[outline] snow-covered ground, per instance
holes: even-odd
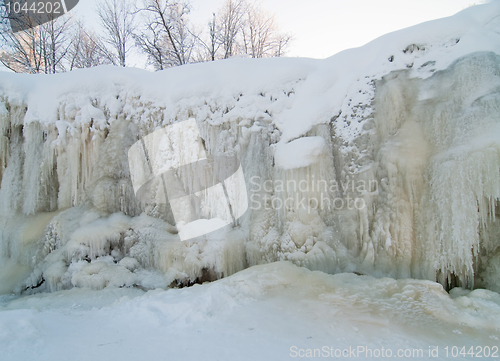
[[[490,348],[492,353],[498,350],[500,334],[500,294],[484,290],[466,291],[458,289],[449,296],[440,285],[429,281],[380,279],[352,274],[331,275],[298,267],[285,261],[249,268],[225,279],[188,288],[143,292],[136,289],[110,289],[94,291],[75,288],[71,290],[20,298],[4,296],[0,299],[0,342],[3,360],[242,360],[286,360],[314,355],[318,358],[349,359],[421,359],[450,360],[453,351],[459,356],[455,359],[473,359],[470,348],[478,356]]]
[[[499,358],[500,316],[500,213],[500,1],[469,8],[454,16],[388,34],[360,48],[345,51],[324,60],[298,59],[235,59],[184,66],[156,73],[138,70],[103,67],[47,76],[0,73],[0,360],[150,359],[273,360],[307,357],[378,359]],[[228,161],[209,169],[209,157]],[[200,227],[210,230],[229,223],[217,233],[201,234]]]

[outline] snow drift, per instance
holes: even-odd
[[[500,1],[467,9],[456,15],[386,35],[360,48],[345,51],[325,60],[297,59],[235,59],[180,67],[153,74],[142,70],[102,67],[49,76],[39,75],[0,74],[0,292],[66,289],[74,286],[95,288],[133,286],[146,289],[182,285],[225,277],[252,265],[287,260],[301,266],[330,273],[357,272],[371,275],[436,280],[447,286],[484,287],[500,292],[500,40]],[[214,156],[238,157],[247,185],[249,210],[235,223],[218,233],[182,243],[160,181],[150,184],[147,193],[137,197],[131,179],[128,152],[133,145],[155,131],[188,119],[195,119],[206,152]],[[197,218],[207,218],[217,206],[221,194],[202,192],[194,208]],[[168,147],[175,154],[196,151],[200,144],[180,141]],[[200,175],[186,170],[177,175],[188,184],[197,182]]]
[[[9,295],[0,296],[0,341],[3,361],[31,359],[54,361],[71,359],[77,361],[92,359],[179,359],[186,360],[215,359],[232,360],[237,353],[240,360],[291,360],[297,347],[304,356],[308,350],[320,350],[320,357],[341,359],[337,350],[355,349],[354,355],[363,360],[397,359],[446,360],[455,355],[466,361],[477,355],[494,359],[498,353],[500,310],[500,294],[482,289],[472,291],[456,288],[448,294],[435,282],[409,279],[401,280],[344,274],[331,275],[294,266],[286,261],[252,267],[215,282],[182,289],[142,291],[135,288],[110,288],[98,291],[77,288],[53,293],[41,293],[25,297]],[[381,348],[387,350],[382,356],[376,354]],[[429,353],[438,347],[437,355]]]

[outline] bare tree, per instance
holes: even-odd
[[[248,5],[242,29],[244,48],[244,52],[254,58],[258,58],[278,56],[282,56],[291,39],[290,35],[284,34],[279,32],[274,16],[265,12],[261,7],[254,5]]]
[[[39,38],[38,29],[32,28],[25,31],[14,34],[11,29],[11,24],[8,17],[7,10],[3,0],[0,4],[1,18],[1,24],[2,28],[0,32],[2,45],[0,49],[0,62],[9,69],[15,72],[19,72],[38,73],[41,68],[41,57],[39,43]],[[31,21],[30,17],[22,21]]]
[[[0,33],[3,33],[7,31],[11,28],[8,16],[7,9],[5,5],[5,1],[4,0],[0,0]]]
[[[14,33],[8,30],[7,24],[3,22],[4,30],[0,32],[3,48],[0,54],[0,62],[8,68],[16,72],[35,73],[54,73],[65,70],[64,60],[71,44],[71,40],[69,34],[72,24],[72,19],[69,15],[53,19],[45,24],[39,25],[34,18],[25,17],[21,20],[27,22],[32,22],[32,24],[22,24],[24,25],[30,25],[24,30]]]
[[[134,38],[138,47],[147,57],[149,64],[153,66],[155,70],[162,70],[168,67],[168,56],[166,53],[166,46],[161,29],[157,24],[147,22],[145,28],[137,34],[134,34]]]
[[[42,72],[43,66],[42,53],[40,43],[40,34],[37,28],[32,28],[15,34],[9,31],[1,32],[3,45],[0,54],[0,62],[6,67],[14,72],[37,73]]]
[[[256,58],[262,57],[281,56],[285,53],[291,39],[289,35],[280,33],[274,17],[263,10],[252,0],[226,0],[223,6],[208,23],[208,33],[203,31],[195,32],[188,18],[190,10],[186,0],[141,0],[143,5],[138,11],[129,0],[102,0],[96,9],[105,31],[105,36],[102,42],[95,33],[86,30],[82,23],[75,24],[71,17],[63,16],[38,26],[36,20],[29,17],[19,19],[19,21],[33,21],[33,24],[23,24],[19,28],[26,29],[16,33],[4,30],[10,27],[4,5],[4,0],[0,0],[0,42],[0,62],[13,71],[33,73],[52,73],[79,68],[90,67],[102,64],[116,64],[125,67],[132,39],[154,68],[159,70],[192,62],[221,59],[243,54]],[[135,16],[141,14],[140,29],[135,33]]]
[[[220,33],[217,28],[216,18],[216,14],[214,13],[213,13],[213,18],[211,22],[209,22],[209,46],[208,48],[211,62],[212,61],[214,61],[217,53],[222,44],[220,40],[221,40]]]
[[[242,31],[244,17],[247,10],[247,6],[245,0],[227,0],[220,12],[219,19],[219,30],[224,53],[223,58],[228,58],[239,53],[237,37]]]
[[[64,61],[71,45],[71,40],[70,33],[73,22],[72,17],[67,15],[68,16],[59,17],[39,26],[42,31],[43,56],[45,69],[45,73],[54,73],[65,70],[65,66]]]
[[[98,3],[96,10],[105,31],[105,40],[112,48],[118,63],[121,67],[126,67],[126,56],[130,49],[130,44],[134,30],[134,22],[135,12],[132,11],[132,2],[129,0],[103,0]]]
[[[275,46],[274,48],[275,52],[273,56],[278,57],[285,55],[291,42],[292,42],[293,38],[291,34],[281,33],[277,36],[277,37],[275,41]]]
[[[291,40],[291,36],[280,32],[276,22],[275,16],[264,11],[255,1],[235,0],[226,0],[216,18],[214,14],[213,22],[209,22],[210,38],[208,44],[204,41],[203,45],[211,54],[212,59],[217,59],[218,44],[220,44],[223,52],[218,58],[226,58],[237,55],[245,54],[255,58],[278,56],[282,56],[285,52]]]
[[[190,10],[188,4],[170,0],[146,0],[142,10],[145,26],[139,33],[135,35],[136,43],[143,53],[147,55],[149,63],[153,65],[156,70],[161,70],[171,66],[176,66],[186,64],[190,62],[193,54],[193,50],[195,46],[195,37],[189,27],[187,16]]]
[[[211,21],[208,22],[208,28],[209,30],[208,35],[208,39],[204,38],[199,35],[195,35],[196,40],[201,47],[201,54],[199,53],[197,54],[197,58],[199,62],[208,61],[213,61],[217,59],[217,55],[222,45],[222,38],[221,34],[220,29],[216,20],[217,18],[215,13],[213,13],[213,17]]]
[[[88,68],[105,64],[113,64],[113,54],[109,53],[105,46],[97,36],[92,32],[86,29],[80,20],[75,27],[72,43],[68,53],[69,63],[69,70],[76,68]]]

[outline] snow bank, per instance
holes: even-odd
[[[135,286],[146,289],[211,280],[227,276],[252,265],[282,260],[331,273],[355,271],[376,276],[437,280],[446,286],[485,287],[498,291],[500,174],[500,1],[473,7],[451,17],[434,21],[383,36],[361,48],[347,50],[325,60],[295,59],[236,59],[184,66],[156,73],[132,69],[102,67],[49,76],[37,75],[0,74],[0,255],[13,266],[32,271],[29,277],[9,288],[16,291],[57,290],[76,286],[93,288]],[[158,176],[150,182],[145,193],[137,196],[130,172],[128,151],[151,134],[189,119],[195,120],[201,141],[160,143],[174,155],[196,154],[202,146],[208,157],[237,158],[247,187],[248,199],[228,186],[219,192],[188,192],[216,179],[208,170],[196,173],[189,167],[175,171],[175,185]],[[180,194],[190,217],[204,225],[224,208],[227,218],[230,212],[234,221],[217,235],[202,236],[182,243],[164,187],[175,187]],[[227,203],[250,206],[244,215],[234,213]]]
[[[143,292],[136,289],[106,289],[99,292],[79,289],[14,298],[10,296],[0,297],[0,344],[3,360],[33,359],[54,361],[67,359],[70,353],[73,360],[86,360],[90,358],[133,359],[144,357],[155,359],[169,358],[187,360],[211,359],[272,360],[288,360],[293,357],[294,346],[299,350],[345,349],[362,347],[373,350],[371,356],[360,350],[359,358],[365,360],[385,359],[373,355],[374,350],[390,350],[394,359],[448,360],[453,346],[458,346],[457,354],[464,347],[477,353],[488,346],[491,354],[498,345],[500,314],[500,295],[486,290],[471,291],[455,288],[449,296],[438,283],[418,280],[398,280],[349,274],[329,275],[297,267],[285,261],[249,268],[223,280],[187,288]],[[410,357],[396,357],[399,350],[410,352]],[[429,350],[439,349],[438,355],[430,355]]]
[[[274,156],[276,166],[283,169],[290,169],[306,167],[317,162],[321,155],[326,152],[326,143],[323,137],[318,136],[316,137],[303,137],[285,144],[280,144],[276,149]]]

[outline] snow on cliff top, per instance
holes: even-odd
[[[435,72],[446,68],[455,60],[467,54],[480,51],[500,53],[500,0],[488,4],[471,7],[453,16],[425,23],[385,35],[359,48],[346,50],[324,60],[316,60],[301,58],[235,59],[188,65],[153,73],[144,70],[106,66],[53,75],[27,75],[0,73],[0,96],[12,103],[23,103],[28,105],[25,122],[38,121],[45,123],[52,123],[58,120],[61,104],[78,110],[74,121],[88,122],[92,119],[105,125],[106,120],[99,111],[94,111],[92,101],[96,99],[108,110],[111,117],[116,116],[123,108],[123,100],[135,98],[163,109],[165,121],[171,122],[186,109],[201,109],[204,105],[230,104],[231,111],[209,120],[215,124],[240,118],[255,119],[270,118],[282,133],[281,143],[285,143],[304,135],[315,125],[327,122],[334,116],[347,109],[352,99],[361,102],[370,96],[369,83],[394,70],[411,68],[414,77],[429,77]],[[346,139],[356,134],[356,129],[345,129],[340,135]],[[288,99],[279,99],[283,93],[289,94]],[[245,96],[245,101],[236,103],[241,96]],[[204,112],[198,112],[198,116],[203,116]]]

